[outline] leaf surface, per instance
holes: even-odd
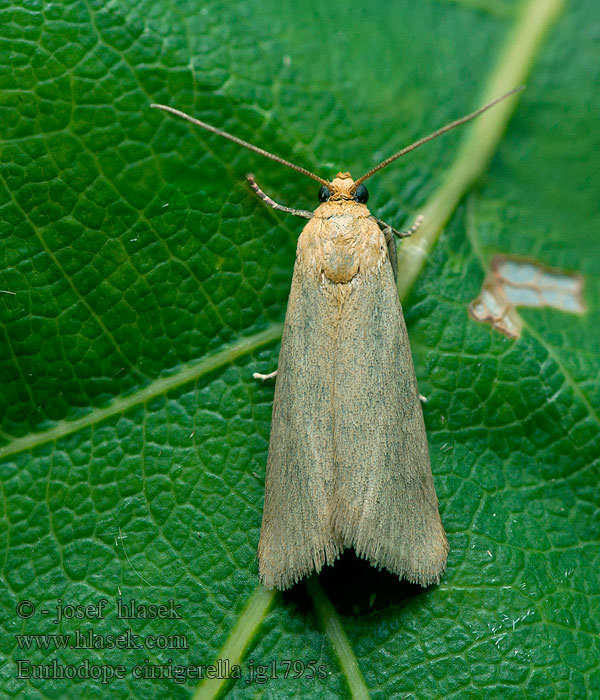
[[[403,302],[424,406],[434,477],[451,548],[448,570],[441,585],[422,591],[347,555],[319,581],[273,597],[257,587],[256,543],[259,529],[273,387],[252,379],[253,371],[272,372],[276,363],[300,220],[268,210],[246,186],[245,173],[254,172],[260,185],[279,202],[314,209],[318,185],[217,137],[149,109],[150,102],[167,103],[328,177],[347,168],[356,177],[396,150],[479,105],[524,10],[537,4],[476,0],[363,4],[255,1],[245,3],[41,1],[0,5],[0,548],[3,633],[0,676],[6,697],[81,698],[399,698],[465,700],[486,695],[505,698],[592,698],[600,695],[599,9],[592,0],[572,0],[537,49],[525,91],[484,175],[457,202]],[[468,317],[468,310],[495,254],[523,257],[584,276],[585,315],[521,308],[525,331],[515,342]],[[399,229],[439,194],[451,174],[464,134],[452,132],[392,165],[369,181],[370,208]],[[72,669],[125,667],[124,678],[18,677],[17,660]],[[240,658],[244,679],[204,682],[175,667],[206,667],[218,659]],[[117,618],[117,603],[166,604],[173,599],[180,618]],[[105,645],[130,629],[127,647],[71,648],[76,632],[99,634]],[[71,634],[67,650],[18,635]],[[324,668],[325,678],[306,678],[308,661]],[[64,618],[54,623],[59,598]]]

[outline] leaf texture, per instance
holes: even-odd
[[[341,169],[359,175],[390,153],[478,106],[530,1],[477,0],[386,3],[246,2],[32,0],[0,3],[0,226],[0,479],[1,635],[0,682],[3,697],[78,698],[293,698],[394,698],[464,700],[482,697],[575,699],[600,697],[600,455],[600,344],[599,92],[598,5],[592,0],[566,2],[535,54],[526,89],[485,173],[459,197],[403,302],[424,410],[434,477],[452,553],[442,584],[423,591],[346,555],[319,580],[273,598],[258,589],[256,560],[273,389],[251,375],[274,370],[300,223],[265,208],[244,183],[249,170],[275,200],[305,209],[317,206],[315,183],[229,143],[148,109],[151,102],[168,103],[328,177]],[[521,309],[524,331],[516,342],[471,319],[467,310],[496,254],[521,256],[584,276],[587,310],[583,317],[549,309]],[[398,228],[428,206],[451,175],[464,134],[453,132],[392,165],[370,181],[370,209]],[[85,649],[27,646],[22,635],[93,633],[118,636],[130,629],[142,647]],[[18,677],[17,659],[40,665],[126,667],[125,676],[104,684],[92,679]],[[179,675],[172,668],[206,666],[221,658],[239,659],[245,678],[226,682]],[[118,619],[117,601],[177,605],[181,619]],[[55,619],[58,599],[66,606],[107,604],[104,617]],[[284,677],[286,659],[324,667],[325,678]],[[250,668],[274,663],[279,677],[247,679]],[[158,681],[143,676],[151,667],[171,668]]]

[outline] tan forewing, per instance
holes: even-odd
[[[331,500],[333,493],[333,470],[332,393],[334,372],[335,340],[327,325],[318,275],[306,268],[308,261],[300,256],[294,270],[279,358],[266,474],[263,518],[258,551],[260,580],[267,587],[287,588],[308,573],[335,559],[340,548],[330,529]],[[311,220],[306,228],[314,226]]]
[[[367,558],[373,565],[385,568],[403,578],[425,585],[439,580],[445,568],[448,546],[438,509],[438,503],[432,479],[426,434],[407,332],[390,265],[387,259],[384,265],[364,265],[355,279],[355,286],[345,303],[339,330],[335,368],[334,411],[334,468],[335,474],[332,531],[348,547],[354,547],[358,555]]]

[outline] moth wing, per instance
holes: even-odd
[[[358,555],[410,581],[426,585],[439,580],[445,568],[448,546],[441,520],[431,470],[425,427],[407,332],[390,264],[387,258],[380,267],[360,270],[355,289],[346,301],[340,324],[335,369],[335,474],[332,529],[346,547],[354,547]]]
[[[338,555],[340,546],[330,529],[331,502],[333,490],[332,390],[335,342],[322,307],[318,302],[321,293],[318,275],[302,273],[297,262],[292,282],[280,352],[274,399],[269,451],[266,470],[264,510],[258,551],[260,580],[267,587],[285,589],[307,574],[322,567],[325,562],[332,563]]]

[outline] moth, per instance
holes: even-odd
[[[388,157],[356,180],[347,172],[339,172],[331,181],[169,106],[152,104],[320,182],[319,204],[313,212],[281,206],[262,191],[251,174],[247,177],[256,194],[271,207],[309,220],[300,235],[279,356],[265,485],[264,509],[258,550],[259,578],[266,588],[286,589],[311,572],[333,563],[343,550],[350,547],[376,567],[423,586],[438,583],[445,570],[449,548],[439,511],[430,463],[426,431],[406,327],[396,287],[397,264],[396,239],[411,235],[420,225],[420,217],[408,231],[399,232],[370,213],[365,180],[401,156],[486,111],[521,88],[517,88]]]

